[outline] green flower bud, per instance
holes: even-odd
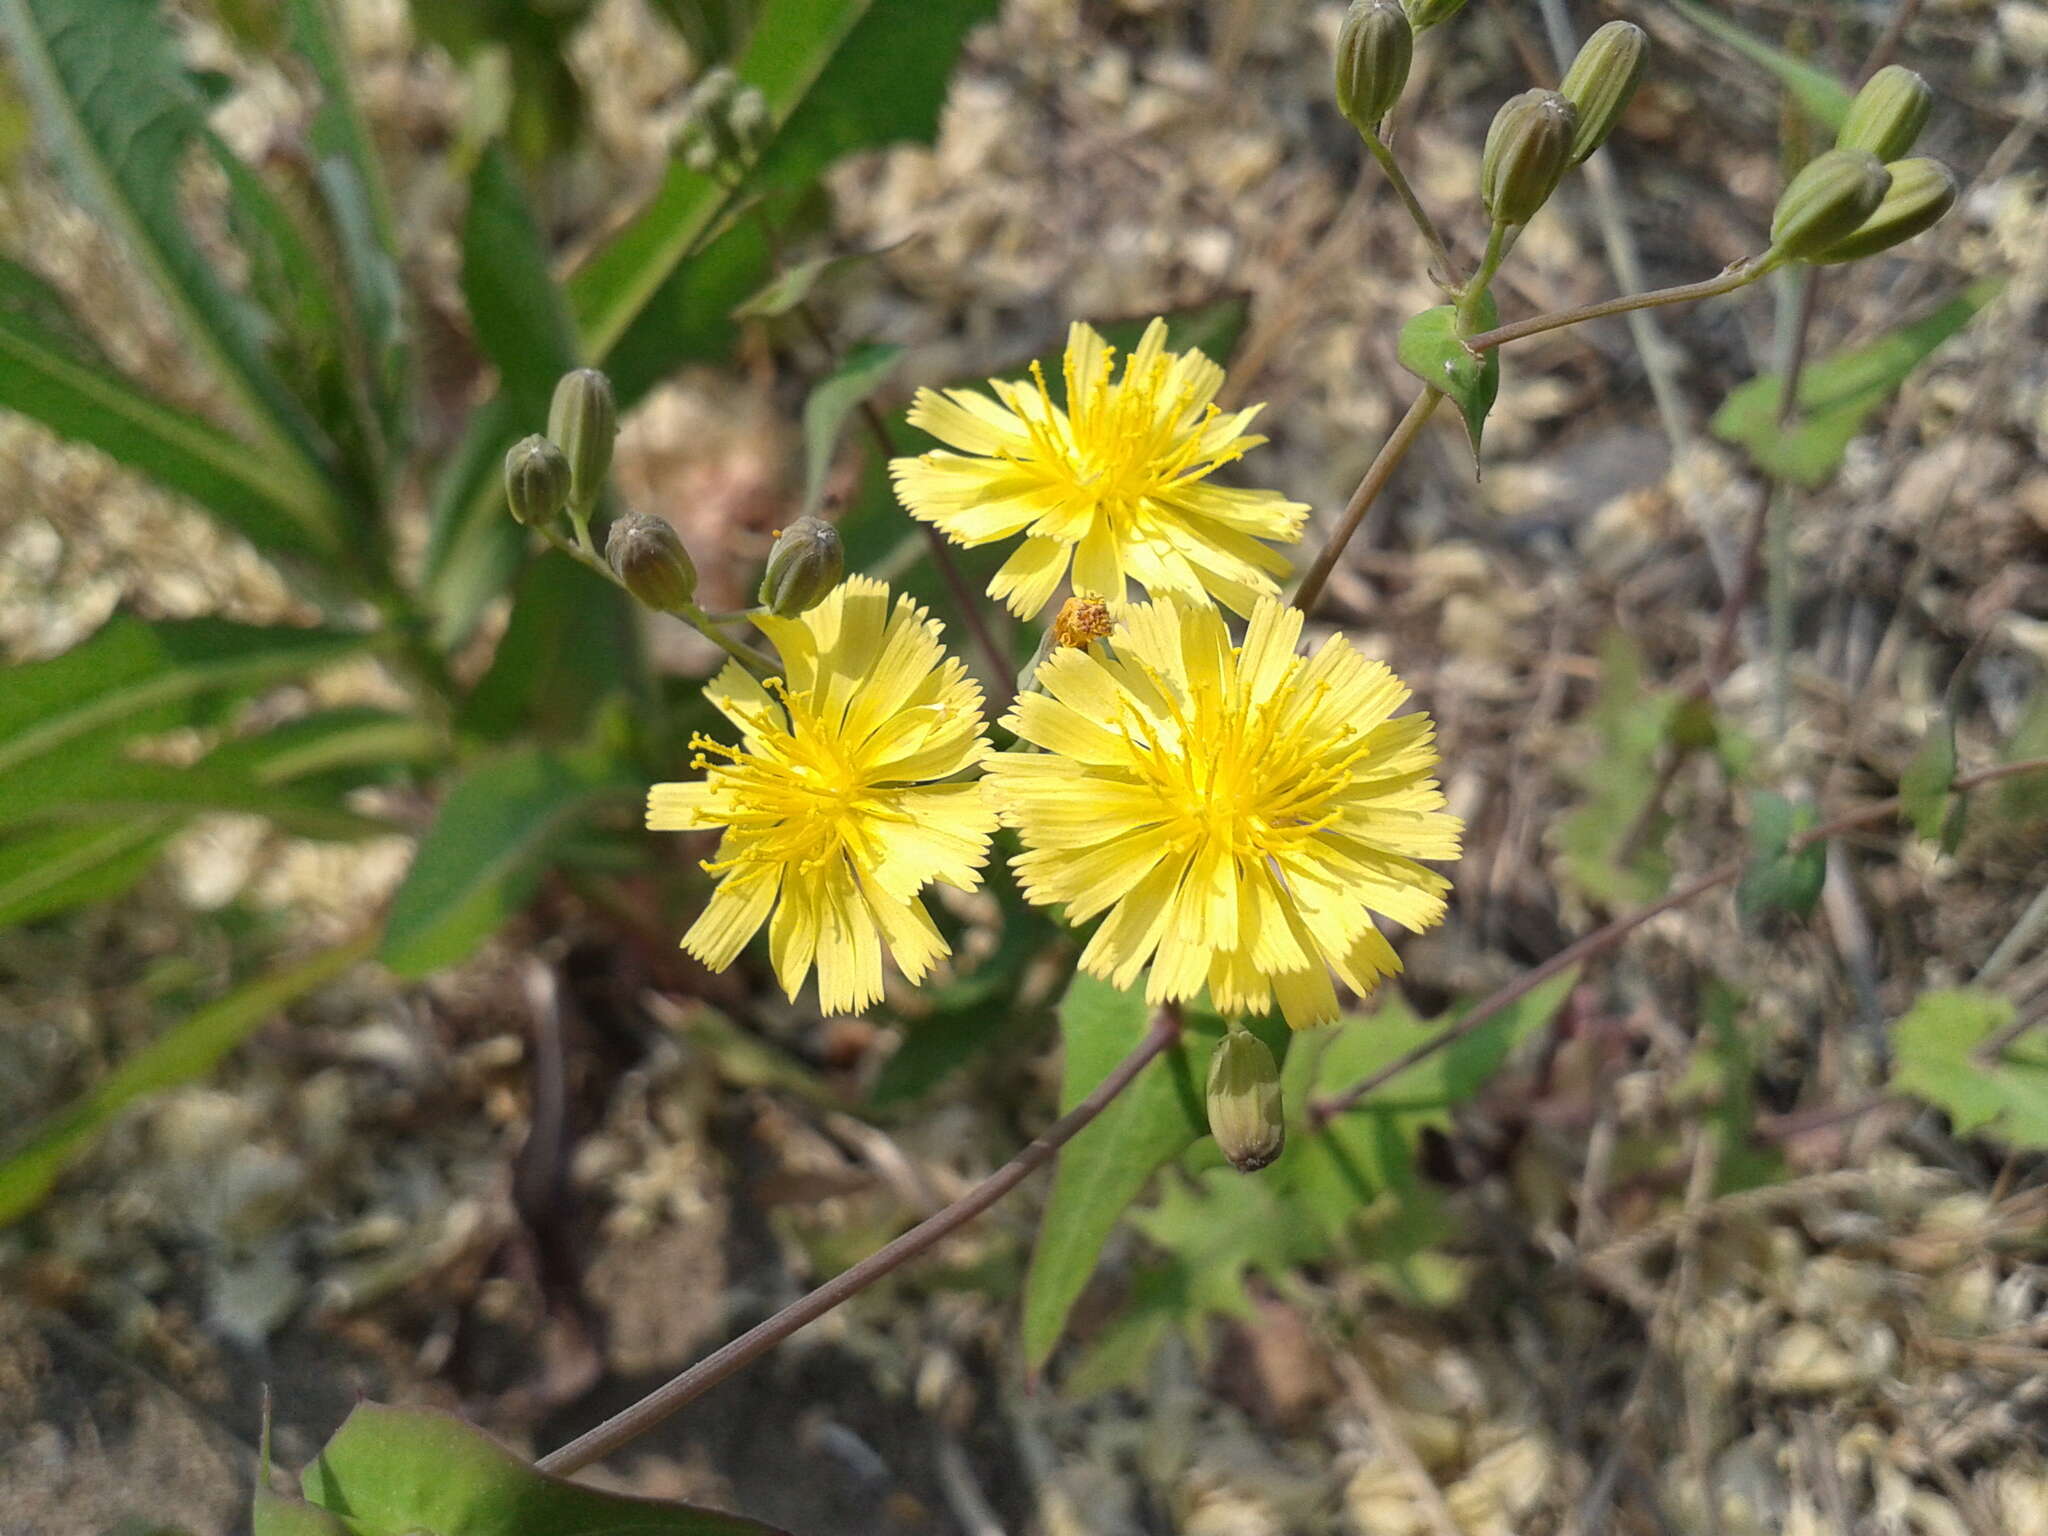
[[[682,157],[687,168],[700,175],[710,175],[719,165],[719,153],[716,145],[709,137],[700,135],[689,139],[682,151]]]
[[[1448,20],[1464,6],[1466,0],[1403,0],[1413,31],[1419,33]]]
[[[1926,81],[1916,72],[1898,65],[1889,65],[1875,73],[1860,89],[1851,104],[1836,140],[1837,148],[1867,151],[1886,165],[1908,154],[1931,116],[1934,96]]]
[[[1353,0],[1338,33],[1335,58],[1335,97],[1340,110],[1361,132],[1372,133],[1399,98],[1409,74],[1413,50],[1413,28],[1399,0]]]
[[[1943,163],[1923,157],[1896,161],[1886,167],[1891,176],[1891,186],[1880,205],[1854,232],[1808,259],[1818,263],[1829,264],[1858,260],[1892,247],[1928,229],[1947,213],[1958,197],[1958,181]]]
[[[816,517],[803,516],[783,531],[770,555],[757,600],[777,617],[793,618],[816,606],[839,584],[844,574],[844,552],[840,535],[832,525]]]
[[[1880,206],[1891,184],[1890,172],[1867,150],[1833,149],[1820,154],[1794,177],[1778,199],[1771,228],[1772,254],[1781,259],[1807,260],[1826,247],[1846,239]]]
[[[1280,1156],[1285,1141],[1279,1068],[1271,1051],[1255,1034],[1233,1025],[1213,1051],[1207,1078],[1206,1101],[1208,1124],[1218,1147],[1239,1171],[1250,1173],[1265,1167]]]
[[[770,125],[769,112],[765,96],[758,87],[748,86],[740,91],[733,101],[728,117],[730,129],[741,148],[751,157],[759,152],[767,140]]]
[[[605,550],[607,562],[629,592],[641,603],[660,612],[675,612],[691,602],[697,583],[697,571],[677,532],[664,518],[642,513],[626,513],[615,520],[608,531]]]
[[[1525,225],[1550,197],[1570,164],[1578,122],[1578,109],[1560,93],[1536,89],[1517,94],[1501,107],[1490,128],[1482,156],[1481,193],[1486,210],[1498,224]]]
[[[506,453],[504,468],[508,507],[515,520],[527,526],[543,524],[553,519],[566,506],[570,492],[571,470],[566,458],[557,444],[537,433],[522,440]]]
[[[571,469],[570,505],[584,514],[597,502],[610,467],[617,430],[617,409],[609,378],[594,369],[578,369],[563,376],[554,390],[549,417],[548,436],[559,445]]]
[[[1599,28],[1580,48],[1558,91],[1577,108],[1579,118],[1570,156],[1571,166],[1579,165],[1604,143],[1631,99],[1641,79],[1647,59],[1647,37],[1641,28],[1624,21],[1612,21]]]

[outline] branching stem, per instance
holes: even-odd
[[[1339,558],[1443,397],[1439,390],[1425,387],[1389,436],[1355,490],[1340,519],[1339,525],[1317,556],[1293,596],[1293,606],[1311,615]]]
[[[1766,256],[1755,256],[1738,261],[1716,277],[1699,282],[1625,296],[1571,310],[1552,312],[1468,337],[1464,345],[1475,354],[1535,335],[1587,321],[1654,307],[1694,301],[1733,292],[1763,277],[1771,265]]]

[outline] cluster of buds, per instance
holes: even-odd
[[[514,519],[527,526],[546,527],[565,510],[580,531],[584,529],[603,492],[617,432],[617,409],[609,380],[596,370],[580,369],[563,376],[552,397],[547,434],[534,434],[518,442],[507,454],[504,466],[508,505]]]
[[[1545,205],[1567,172],[1589,158],[1610,136],[1640,82],[1647,59],[1647,36],[1635,25],[1617,20],[1600,27],[1582,46],[1556,91],[1533,89],[1514,96],[1499,109],[1489,129],[1482,156],[1481,193],[1486,210],[1497,226],[1517,227],[1527,223]]]
[[[1896,65],[1878,71],[1856,94],[1834,145],[1810,162],[1788,183],[1773,213],[1771,258],[1827,265],[1856,260],[1895,246],[1932,226],[1954,205],[1958,190],[1954,176],[1942,163],[1926,157],[1907,158],[1932,112],[1932,92],[1915,72]]]
[[[599,371],[580,368],[561,377],[551,399],[547,433],[530,435],[510,448],[503,463],[508,507],[516,522],[552,533],[553,520],[566,513],[575,529],[577,545],[588,549],[590,518],[601,500],[610,471],[618,427],[617,403],[609,379]],[[661,611],[677,612],[691,604],[697,580],[694,565],[673,528],[660,518],[630,512],[616,519],[609,530],[604,554],[619,583],[643,604]]]
[[[770,116],[765,96],[758,87],[741,84],[731,67],[721,65],[706,72],[686,97],[676,138],[676,149],[690,170],[728,180],[736,180],[764,150],[770,134]]]

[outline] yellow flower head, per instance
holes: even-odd
[[[652,786],[646,824],[653,830],[724,829],[715,858],[703,867],[722,878],[682,945],[714,971],[726,967],[766,921],[777,978],[793,999],[815,961],[825,1012],[856,1012],[881,999],[883,942],[906,977],[918,981],[948,949],[918,897],[932,880],[969,890],[978,885],[995,819],[974,781],[938,783],[977,764],[986,750],[979,687],[940,646],[940,626],[906,595],[892,605],[882,582],[854,576],[801,618],[757,620],[783,658],[787,676],[760,684],[736,663],[728,664],[705,694],[742,734],[738,747],[696,736],[697,759],[704,780]]]
[[[1127,578],[1155,595],[1179,594],[1200,602],[1211,596],[1242,615],[1290,568],[1287,558],[1258,541],[1298,541],[1307,508],[1273,492],[1232,489],[1209,483],[1212,472],[1267,440],[1244,431],[1261,407],[1224,414],[1212,402],[1225,373],[1199,351],[1165,351],[1166,323],[1154,319],[1112,383],[1113,348],[1085,323],[1071,326],[1064,361],[1066,408],[1055,405],[1036,363],[1031,385],[991,380],[995,399],[971,390],[918,391],[908,419],[959,452],[940,450],[892,461],[891,473],[900,498],[914,517],[935,525],[957,544],[975,546],[1027,534],[987,589],[1023,618],[1041,613],[1070,568],[1074,593],[1122,602]]]
[[[1064,905],[1075,923],[1107,913],[1081,958],[1081,968],[1128,988],[1150,961],[1149,1000],[1186,1000],[1205,985],[1225,1015],[1269,1012],[1274,998],[1296,1028],[1336,1018],[1335,978],[1362,994],[1401,963],[1374,923],[1375,912],[1418,931],[1442,920],[1448,881],[1415,861],[1457,858],[1461,831],[1434,779],[1433,725],[1425,714],[1393,715],[1409,693],[1384,664],[1358,655],[1340,635],[1306,658],[1296,652],[1302,615],[1270,598],[1255,606],[1243,643],[1234,647],[1218,611],[1165,602],[1128,608],[1108,646],[1053,651],[1004,724],[1043,751],[992,755],[984,782],[1026,847],[1014,866],[1032,902]]]

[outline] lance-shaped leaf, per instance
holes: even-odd
[[[177,206],[185,157],[205,137],[202,107],[170,44],[156,0],[0,0],[0,18],[21,80],[38,111],[46,141],[58,152],[82,199],[115,229],[173,312],[193,347],[212,364],[260,433],[275,474],[292,476],[309,499],[322,484],[321,457],[311,424],[265,357],[258,322],[249,307],[220,281],[215,266],[184,224]]]
[[[1476,355],[1465,347],[1458,334],[1456,306],[1444,305],[1421,312],[1404,325],[1397,342],[1397,355],[1402,366],[1426,384],[1447,396],[1460,409],[1477,466],[1485,421],[1497,398],[1500,380],[1499,348]],[[1489,292],[1481,304],[1479,329],[1489,329],[1498,322],[1497,309]]]

